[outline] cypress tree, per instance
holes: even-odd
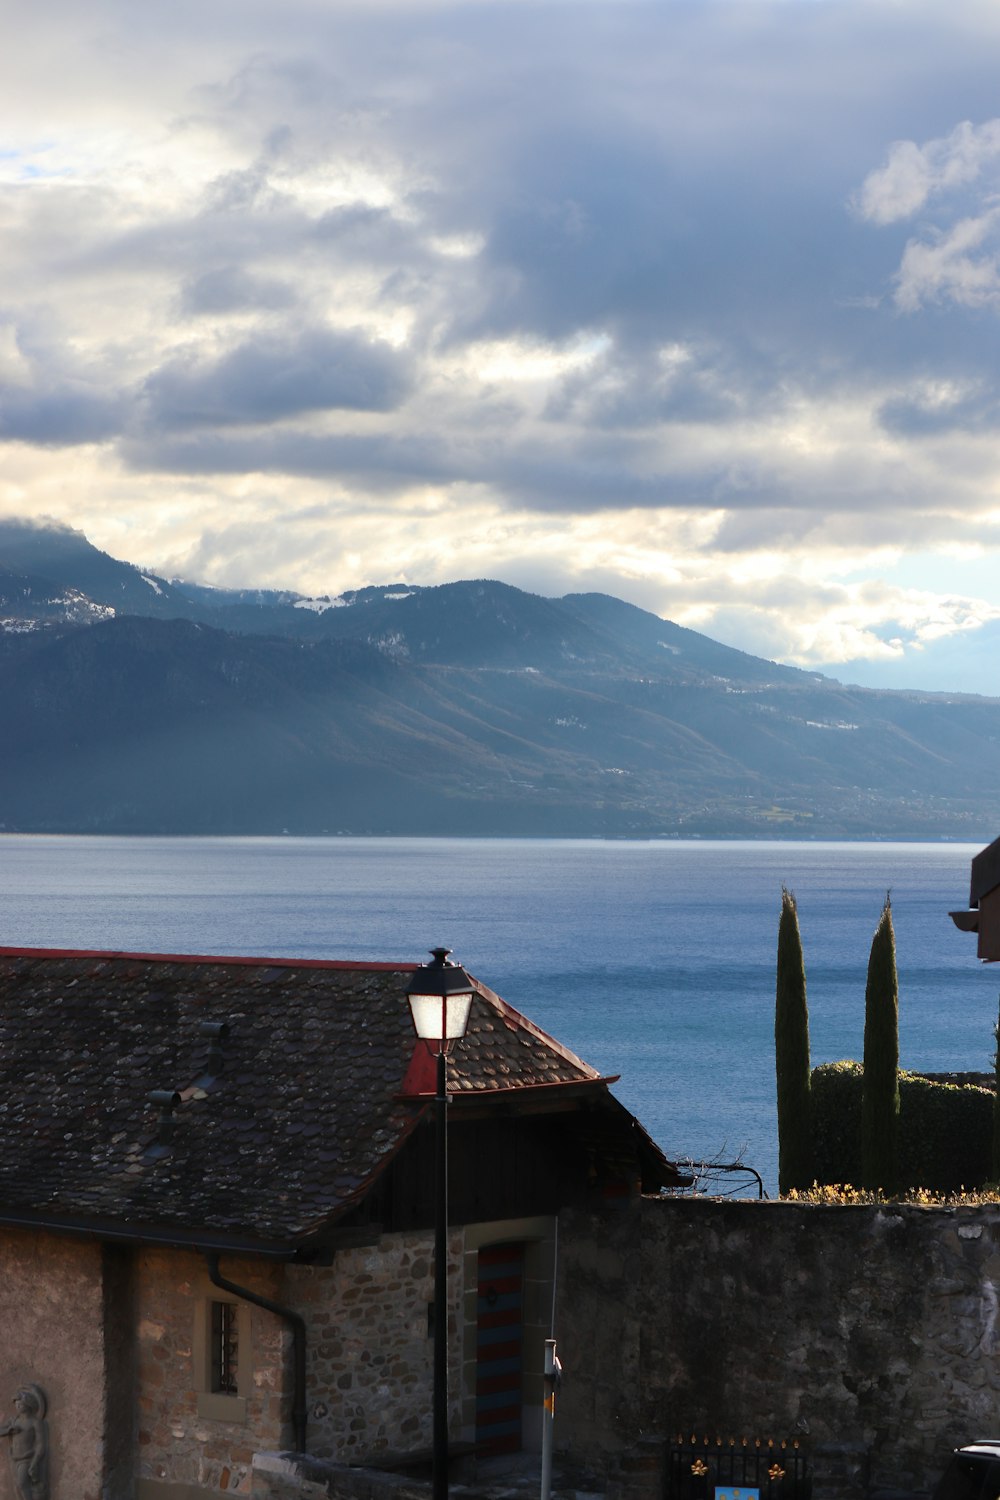
[[[897,1189],[899,1118],[900,1102],[898,1080],[898,983],[890,898],[888,894],[871,945],[865,999],[864,1067],[862,1098],[862,1187],[891,1194]]]
[[[775,1047],[779,1156],[779,1190],[782,1195],[794,1188],[810,1188],[814,1179],[812,1141],[810,1055],[805,969],[795,899],[791,892],[783,887],[778,936],[775,1023]]]

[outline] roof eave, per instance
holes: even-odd
[[[292,1259],[299,1251],[300,1237],[282,1238],[260,1237],[242,1232],[214,1229],[194,1230],[154,1223],[137,1223],[72,1214],[42,1214],[30,1210],[0,1209],[0,1226],[36,1232],[41,1231],[110,1243],[120,1243],[164,1248],[237,1253],[278,1260]]]
[[[514,1084],[480,1088],[449,1088],[448,1093],[449,1108],[456,1107],[464,1113],[473,1105],[492,1107],[498,1114],[516,1106],[523,1112],[530,1112],[535,1104],[544,1109],[545,1101],[557,1098],[569,1102],[606,1093],[610,1085],[618,1081],[620,1074],[581,1079],[561,1080],[523,1085]],[[393,1097],[398,1102],[426,1104],[435,1100],[435,1092],[423,1092],[419,1094],[399,1093]]]

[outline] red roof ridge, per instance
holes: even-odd
[[[487,1001],[499,1011],[504,1020],[527,1032],[553,1050],[565,1061],[580,1068],[590,1078],[598,1081],[601,1077],[599,1071],[588,1064],[571,1050],[529,1019],[481,982],[470,975],[471,979],[477,990]]]
[[[121,960],[150,962],[306,968],[387,972],[411,972],[421,968],[419,963],[408,961],[343,960],[298,958],[288,956],[272,957],[252,955],[216,955],[137,952],[124,950],[36,948],[0,946],[0,957]]]

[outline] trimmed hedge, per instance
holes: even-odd
[[[987,1089],[934,1082],[903,1071],[900,1076],[899,1186],[904,1189],[921,1187],[946,1194],[977,1188],[992,1179],[993,1093]],[[856,1061],[843,1061],[814,1068],[812,1075],[813,1140],[816,1181],[820,1184],[861,1183],[861,1126],[863,1067]]]

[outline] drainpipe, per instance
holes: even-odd
[[[306,1403],[306,1325],[304,1319],[296,1312],[224,1278],[219,1271],[219,1252],[205,1250],[205,1256],[210,1280],[214,1286],[264,1309],[285,1320],[291,1328],[293,1341],[293,1392],[292,1421],[296,1451],[305,1455],[307,1414]]]

